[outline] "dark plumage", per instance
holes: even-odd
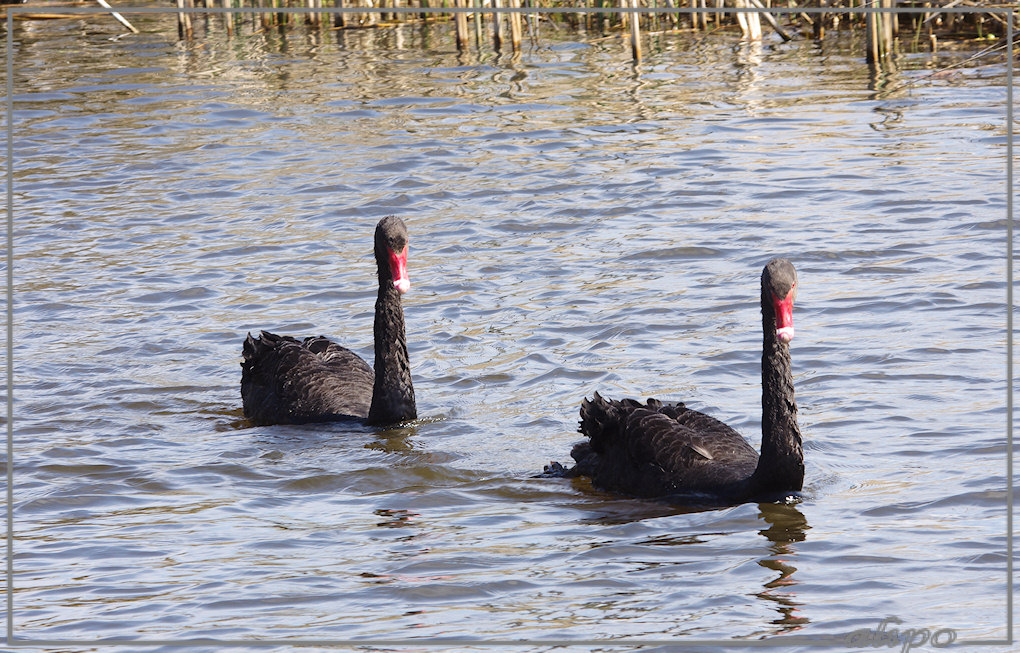
[[[770,498],[802,489],[804,473],[801,433],[798,428],[788,342],[793,338],[792,308],[798,280],[793,265],[785,259],[772,259],[762,273],[763,354],[762,359],[763,439],[761,457],[739,433],[716,419],[680,404],[669,404],[650,398],[645,404],[631,399],[609,400],[596,393],[593,399],[582,401],[579,430],[589,439],[576,445],[571,452],[576,466],[567,470],[556,462],[545,469],[548,476],[588,476],[598,488],[644,497],[695,495],[714,501],[737,503],[758,498]]]
[[[375,248],[379,285],[374,321],[375,370],[353,352],[321,336],[300,340],[263,331],[257,339],[248,334],[243,346],[241,392],[245,417],[256,425],[317,422],[347,419],[363,419],[370,424],[391,424],[416,418],[416,408],[405,337],[404,317],[400,297],[409,287],[406,265],[408,240],[406,226],[398,217],[390,216],[379,221],[375,233]]]

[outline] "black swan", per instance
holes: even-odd
[[[787,259],[775,258],[768,262],[761,276],[761,308],[764,340],[762,359],[762,444],[760,457],[744,438],[727,425],[707,415],[687,408],[683,403],[669,404],[650,398],[645,404],[631,399],[609,400],[596,393],[593,399],[581,402],[579,431],[589,439],[574,446],[570,454],[577,463],[569,470],[555,462],[546,468],[545,476],[588,476],[596,488],[642,497],[690,495],[731,504],[758,499],[777,499],[802,489],[804,474],[802,437],[797,423],[789,344],[794,334],[792,311],[797,285],[796,269]]]
[[[379,221],[375,231],[375,251],[379,285],[374,324],[375,370],[353,352],[321,336],[300,340],[263,331],[258,339],[248,334],[243,346],[241,392],[245,418],[257,425],[318,422],[348,419],[364,419],[367,424],[390,424],[416,419],[416,407],[405,337],[405,321],[400,297],[410,286],[407,271],[408,236],[405,223],[394,215]]]

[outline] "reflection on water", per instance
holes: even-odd
[[[556,38],[517,57],[455,54],[446,27],[259,36],[182,45],[151,33],[112,40],[115,28],[97,20],[19,25],[15,41],[16,472],[15,625],[21,637],[401,638],[406,637],[722,639],[843,634],[896,614],[905,628],[956,628],[961,639],[1001,637],[1004,569],[1004,197],[1003,69],[989,64],[883,96],[854,48],[837,34],[825,42],[738,44],[727,35],[661,34],[640,67],[621,57],[616,40],[581,43]],[[793,359],[808,473],[801,504],[753,504],[710,510],[606,495],[583,481],[532,478],[550,459],[564,460],[576,439],[578,402],[596,390],[615,396],[680,398],[760,441],[760,318],[756,293],[762,263],[780,253],[796,261],[802,282]],[[371,228],[391,212],[409,222],[414,285],[404,302],[420,420],[386,432],[351,424],[250,428],[239,415],[239,343],[254,328],[333,336],[370,358],[373,283]],[[894,74],[908,82],[940,62],[910,59]],[[170,17],[139,17],[143,28]]]
[[[802,604],[796,599],[796,589],[797,583],[794,575],[797,570],[795,564],[797,550],[795,544],[804,541],[809,528],[806,517],[794,505],[780,504],[759,504],[761,518],[769,524],[768,528],[759,532],[772,543],[769,557],[758,561],[762,567],[776,572],[777,576],[765,584],[764,590],[756,595],[765,602],[772,602],[778,614],[777,618],[769,623],[780,627],[777,633],[798,631],[810,623],[810,618],[797,614]]]

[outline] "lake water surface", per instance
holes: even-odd
[[[732,35],[655,37],[637,68],[615,38],[586,44],[552,32],[518,58],[456,54],[447,27],[206,40],[180,46],[168,15],[135,20],[164,31],[123,38],[108,18],[19,25],[15,38],[14,193],[15,360],[14,623],[17,637],[44,640],[292,639],[334,641],[409,639],[705,642],[799,636],[785,650],[864,629],[923,629],[965,642],[1004,638],[1006,625],[1005,66],[989,58],[927,80],[928,69],[963,57],[912,55],[888,79],[871,77],[855,41],[833,34],[827,43],[739,44]],[[581,398],[592,393],[683,400],[760,441],[760,270],[775,254],[792,258],[800,273],[793,358],[808,469],[803,502],[794,505],[749,504],[713,511],[607,495],[580,481],[530,478],[552,459],[568,463]],[[239,411],[240,346],[248,331],[333,336],[372,361],[373,225],[389,213],[403,216],[411,231],[411,291],[403,298],[420,420],[385,431],[350,424],[249,428]]]

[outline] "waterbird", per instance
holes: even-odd
[[[762,443],[760,456],[738,432],[715,418],[687,407],[681,402],[673,403],[650,399],[643,403],[632,399],[612,400],[595,393],[593,398],[581,401],[579,431],[588,438],[574,446],[570,454],[576,464],[569,469],[553,461],[541,476],[590,477],[593,487],[639,497],[686,496],[713,503],[735,504],[753,500],[778,500],[802,490],[804,475],[802,437],[798,424],[789,346],[794,336],[793,307],[797,292],[797,272],[789,260],[775,257],[765,265],[761,278],[761,309],[763,328],[762,379]]]
[[[411,288],[407,270],[408,234],[406,224],[397,216],[388,216],[379,221],[375,230],[374,249],[379,283],[374,322],[375,370],[354,352],[322,336],[298,339],[262,331],[257,339],[249,333],[243,343],[241,391],[244,416],[255,425],[292,424],[357,419],[373,425],[387,425],[416,419],[417,413],[406,342],[404,314],[400,297]]]

